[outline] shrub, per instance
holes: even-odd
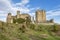
[[[4,35],[3,36],[1,32],[0,35],[0,40],[11,40],[9,38]]]
[[[57,30],[57,25],[55,23],[53,26],[53,31],[56,32]]]
[[[13,23],[16,23],[16,19],[13,19]]]
[[[30,24],[30,29],[35,29],[35,25],[34,24]]]
[[[26,30],[24,25],[20,28],[19,29],[23,34],[25,31]]]
[[[24,23],[25,21],[25,19],[20,18],[16,20],[18,24],[19,23]]]

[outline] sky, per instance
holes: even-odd
[[[46,18],[47,20],[54,19],[55,24],[56,23],[60,23],[60,0],[0,0],[0,19],[1,21],[5,21],[6,23],[6,19],[7,15],[9,12],[13,14],[11,15],[16,15],[16,11],[19,10],[22,12],[20,13],[27,13],[31,15],[31,16],[35,16],[35,14],[36,10],[40,9],[41,10],[45,10],[46,12]]]

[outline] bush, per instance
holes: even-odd
[[[40,25],[38,25],[38,29],[36,30],[41,31],[42,31],[42,26]]]
[[[53,26],[53,31],[56,32],[57,30],[57,25],[55,23]]]
[[[30,29],[35,29],[35,25],[34,24],[30,24]]]
[[[19,27],[20,32],[24,33],[25,31],[26,30],[24,24],[20,29]]]
[[[13,19],[13,23],[16,23],[16,19]]]
[[[3,36],[1,32],[0,35],[0,40],[11,40],[9,38],[4,35]]]
[[[18,24],[19,23],[24,23],[25,21],[25,19],[20,18],[16,20]]]

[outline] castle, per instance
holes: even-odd
[[[46,20],[46,14],[45,10],[37,10],[35,14],[35,22],[38,23],[53,23],[53,20],[52,19],[49,21]],[[22,14],[21,15],[20,11],[17,11],[17,15],[16,16],[12,16],[11,12],[10,14],[9,12],[7,18],[7,23],[13,23],[13,19],[16,19],[21,18],[26,19],[28,17],[30,20],[31,18],[32,17],[28,14],[24,14],[26,13]]]

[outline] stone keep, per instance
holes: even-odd
[[[46,14],[44,10],[37,10],[36,13],[36,22],[39,23],[45,23],[46,21]]]

